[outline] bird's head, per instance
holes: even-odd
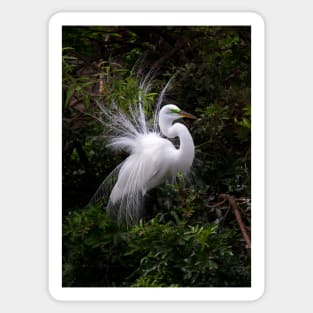
[[[186,118],[195,119],[197,118],[193,115],[181,110],[177,105],[172,104],[168,104],[168,105],[163,106],[160,112],[160,118],[161,116],[165,119],[170,120],[173,122],[178,119],[182,118]]]

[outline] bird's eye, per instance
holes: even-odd
[[[177,113],[181,112],[181,110],[177,108],[173,108],[169,110],[173,113]]]

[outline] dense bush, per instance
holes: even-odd
[[[246,27],[64,27],[63,32],[63,286],[206,286],[250,286],[250,252],[240,230],[239,223],[250,233],[250,171],[251,156],[250,147],[251,111],[250,106],[250,28]],[[174,74],[164,103],[176,103],[185,110],[196,115],[199,119],[189,125],[196,147],[196,157],[190,179],[186,183],[179,178],[175,184],[164,184],[149,193],[145,218],[137,225],[129,226],[117,224],[105,211],[105,206],[86,206],[91,197],[103,180],[127,155],[114,153],[106,148],[106,125],[94,118],[100,117],[97,102],[101,101],[105,105],[115,104],[127,111],[128,105],[136,103],[140,84],[145,77],[152,77],[150,91],[141,94],[147,115],[151,114],[159,92]],[[240,210],[241,222],[235,217],[233,205],[219,198],[221,193],[233,195]]]
[[[106,215],[105,211],[98,208],[94,207],[74,213],[64,225],[63,233],[66,244],[64,261],[63,282],[65,286],[159,286],[219,286],[249,286],[249,263],[247,254],[240,255],[237,250],[238,243],[234,248],[230,244],[233,240],[240,240],[235,230],[219,232],[217,224],[190,225],[186,220],[181,220],[172,212],[173,216],[166,223],[162,222],[163,214],[158,214],[147,222],[143,222],[129,229],[119,227]]]

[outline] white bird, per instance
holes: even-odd
[[[173,104],[167,104],[161,108],[159,112],[156,111],[154,117],[154,126],[152,130],[148,128],[144,112],[140,104],[137,109],[130,107],[130,117],[120,110],[116,114],[104,112],[111,122],[111,128],[113,131],[113,135],[108,146],[118,150],[125,150],[130,154],[108,177],[100,187],[93,198],[93,202],[103,196],[102,190],[114,176],[119,175],[110,195],[107,209],[119,218],[125,220],[130,224],[137,223],[141,215],[144,195],[151,189],[170,179],[174,180],[178,173],[188,174],[194,159],[195,151],[193,139],[187,127],[181,123],[173,123],[182,117],[195,119],[197,117],[183,111],[177,106]],[[177,149],[170,140],[163,137],[164,136],[170,139],[178,137],[180,143]]]

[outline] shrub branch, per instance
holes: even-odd
[[[227,200],[229,203],[234,212],[236,219],[242,233],[242,234],[247,246],[247,248],[251,249],[251,240],[246,227],[243,222],[238,204],[235,197],[227,194],[221,194],[220,193],[219,198],[223,200]]]

